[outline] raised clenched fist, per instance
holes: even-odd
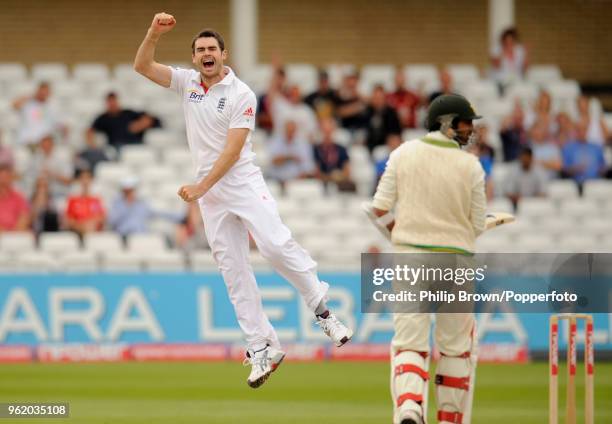
[[[171,30],[175,26],[176,22],[175,18],[171,15],[164,12],[155,15],[152,22],[151,29],[154,33],[158,34],[162,34],[167,32]]]

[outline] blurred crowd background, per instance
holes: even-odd
[[[258,163],[263,168],[283,217],[296,236],[323,266],[336,269],[359,269],[359,252],[384,250],[390,248],[362,217],[359,205],[373,194],[390,153],[401,144],[425,135],[424,118],[429,103],[441,93],[464,93],[484,118],[476,122],[477,140],[466,149],[478,156],[485,171],[490,210],[518,213],[518,223],[488,233],[479,240],[480,251],[611,251],[610,216],[612,209],[612,114],[606,112],[612,91],[612,58],[604,52],[612,42],[596,23],[612,14],[601,2],[498,1],[465,2],[463,9],[452,2],[384,2],[380,16],[369,18],[372,5],[341,1],[307,13],[297,2],[235,1],[191,8],[183,1],[162,8],[178,18],[177,32],[161,39],[159,61],[188,68],[190,37],[204,26],[213,26],[224,34],[231,53],[254,57],[254,63],[232,59],[229,64],[258,95],[257,128],[252,135]],[[34,36],[19,34],[10,25],[0,33],[9,43],[0,57],[0,268],[7,270],[97,270],[101,269],[170,270],[214,268],[197,204],[183,204],[175,193],[181,185],[193,181],[192,162],[186,143],[184,121],[178,97],[137,75],[129,63],[154,13],[163,7],[126,5],[124,19],[138,15],[138,28],[116,30],[85,28],[86,12],[106,10],[66,0],[56,12],[70,11],[66,23],[53,15],[48,21],[36,8],[36,2],[12,3],[8,8]],[[233,27],[245,21],[255,25],[256,42]],[[570,28],[553,28],[559,42],[542,32],[559,22],[573,22]],[[577,30],[587,45],[563,42]],[[559,9],[537,22],[538,13],[556,4]],[[254,266],[266,266],[253,249]],[[592,28],[573,28],[591,19]],[[246,52],[235,44],[258,48]],[[244,15],[255,8],[256,17]]]

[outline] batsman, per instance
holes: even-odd
[[[438,96],[429,107],[426,125],[429,132],[422,138],[405,142],[392,153],[377,189],[370,211],[384,232],[389,230],[395,253],[421,253],[444,252],[467,256],[474,255],[476,237],[485,230],[485,215],[486,205],[484,171],[476,156],[460,149],[473,139],[473,120],[479,118],[470,103],[461,95],[451,94]],[[476,362],[475,347],[476,339],[474,314],[470,313],[436,313],[434,340],[441,356],[437,366],[435,378],[438,423],[469,423]],[[394,411],[393,424],[421,424],[427,421],[427,398],[429,373],[431,313],[397,313],[393,315],[394,331],[391,347],[391,389]]]

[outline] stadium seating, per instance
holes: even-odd
[[[520,246],[521,251],[528,253],[558,252],[560,251],[559,246],[554,243],[554,238],[550,234],[540,233],[536,234],[532,233],[526,233],[520,235],[516,241],[517,245]]]
[[[63,63],[42,63],[32,66],[30,73],[22,64],[0,63],[0,121],[3,127],[3,141],[12,143],[19,120],[8,100],[20,94],[31,94],[38,81],[46,80],[52,83],[54,102],[65,111],[71,134],[67,144],[58,143],[57,152],[67,162],[83,144],[83,133],[95,115],[103,111],[105,94],[110,90],[117,90],[122,105],[146,110],[162,119],[164,128],[147,131],[144,145],[123,147],[118,162],[99,163],[92,191],[103,197],[106,208],[110,207],[110,200],[119,194],[119,184],[127,175],[140,178],[139,193],[158,209],[178,211],[186,206],[176,195],[178,186],[193,181],[193,159],[187,147],[184,119],[179,104],[170,92],[155,86],[135,72],[131,64],[119,64],[110,69],[101,63],[79,63],[70,68]],[[111,231],[85,235],[82,248],[77,235],[69,232],[41,234],[38,245],[31,233],[4,233],[0,235],[0,270],[88,272],[102,271],[215,271],[216,266],[209,250],[186,252],[170,248],[168,241],[174,237],[174,223],[158,219],[151,223],[152,233],[130,236],[125,247],[121,237]],[[354,145],[348,131],[338,127],[335,134],[336,141],[347,147],[351,160],[352,175],[358,187],[358,194],[326,193],[319,181],[301,180],[288,182],[283,196],[278,184],[269,181],[271,193],[277,200],[280,213],[295,236],[325,269],[358,269],[359,252],[375,246],[384,251],[390,246],[363,217],[359,204],[370,197],[375,183],[372,157],[363,145]],[[479,251],[499,252],[612,251],[608,217],[612,208],[612,183],[602,180],[585,182],[583,196],[579,196],[576,184],[570,180],[555,180],[549,185],[547,198],[523,199],[519,205],[516,223],[498,228],[484,234],[477,242]],[[524,81],[512,86],[501,97],[496,85],[480,76],[479,70],[472,64],[451,64],[447,66],[457,88],[468,95],[486,119],[482,121],[489,126],[492,146],[500,153],[501,144],[497,133],[501,120],[511,112],[516,99],[529,106],[543,87],[551,92],[555,109],[575,113],[575,101],[581,90],[575,81],[565,80],[556,65],[531,65]],[[431,64],[410,64],[403,67],[409,87],[427,92],[439,88],[438,68]],[[388,91],[393,89],[395,66],[388,64],[369,64],[361,67],[361,89],[368,93],[374,84],[383,83]],[[493,182],[498,196],[489,203],[488,211],[513,212],[512,204],[501,196],[511,165],[501,162],[499,153],[493,168]],[[317,68],[310,64],[293,63],[286,66],[288,81],[298,83],[304,95],[315,88],[317,81]],[[239,75],[259,94],[267,90],[272,72],[271,65],[262,64]],[[265,167],[270,159],[266,149],[267,133],[257,129],[251,137],[260,165]],[[338,86],[344,75],[359,68],[351,64],[331,64],[326,66],[332,85]],[[24,173],[33,157],[28,148],[18,147],[14,149],[17,171]],[[253,268],[269,271],[269,265],[258,253],[252,252]],[[418,128],[403,130],[402,139],[407,140],[422,136],[426,131]],[[375,149],[374,159],[382,159],[388,155],[387,147]],[[601,104],[592,101],[591,109],[600,114]],[[603,117],[612,128],[612,113]],[[92,95],[85,98],[78,96],[85,90]]]
[[[303,201],[315,201],[322,198],[324,195],[324,189],[321,183],[315,180],[296,180],[292,181],[289,181],[286,186],[287,195],[291,198]]]
[[[28,73],[27,69],[23,64],[19,63],[0,63],[0,82],[4,83],[5,82],[20,83],[28,78]]]
[[[540,90],[539,86],[531,82],[523,81],[525,82],[520,82],[513,85],[508,88],[505,97],[509,99],[514,102],[518,100],[522,103],[523,107],[527,107],[533,103],[539,94]]]
[[[100,81],[104,81],[110,79],[110,72],[108,68],[105,64],[101,63],[79,63],[74,66],[73,71],[73,77],[78,81],[89,83],[96,83]]]
[[[542,85],[547,83],[551,81],[557,81],[562,80],[562,75],[560,70],[558,66],[554,65],[541,65],[535,64],[530,66],[527,70],[526,75],[526,80],[535,84]]]
[[[0,251],[8,253],[23,253],[33,251],[36,245],[34,235],[29,232],[4,232],[0,234]]]
[[[15,271],[23,273],[47,273],[61,271],[60,264],[51,254],[37,251],[27,251],[29,252],[24,252],[17,256],[15,260]]]
[[[243,81],[249,85],[256,94],[262,94],[268,89],[272,74],[273,71],[270,65],[259,64],[252,69],[247,70],[241,73],[239,76]]]
[[[330,84],[335,87],[339,87],[341,85],[343,77],[347,75],[356,71],[357,67],[353,64],[339,63],[334,64],[330,64],[325,68],[329,76]]]
[[[31,76],[33,80],[38,81],[45,81],[50,83],[54,83],[60,81],[68,79],[69,72],[67,64],[61,63],[37,63],[32,66],[31,71]]]
[[[127,247],[128,253],[135,253],[143,256],[152,254],[158,252],[162,252],[168,250],[168,246],[166,240],[162,235],[158,234],[142,233],[144,234],[133,234],[127,237]]]
[[[454,84],[458,87],[462,87],[478,81],[480,78],[479,70],[475,65],[471,64],[450,64],[446,66],[446,68],[450,75]]]
[[[573,199],[578,198],[579,195],[578,188],[574,181],[568,180],[554,180],[549,183],[548,187],[547,196],[551,199],[558,202],[565,199]]]
[[[291,84],[299,85],[301,93],[306,94],[316,90],[318,77],[316,67],[311,64],[302,64],[292,63],[287,65],[285,69],[288,82]]]
[[[97,165],[96,172],[96,178],[101,184],[111,186],[109,187],[117,188],[122,180],[128,177],[133,175],[129,167],[123,163],[107,162],[103,162]]]
[[[7,252],[2,252],[0,255],[0,275],[5,274],[10,274],[18,271],[15,262],[15,258]]]
[[[437,67],[431,64],[412,64],[404,66],[404,71],[406,78],[407,84],[411,89],[420,90],[427,92],[433,91],[439,88],[439,76]]]
[[[585,182],[584,187],[584,195],[585,199],[592,199],[598,201],[603,201],[612,199],[612,185],[610,181],[604,180],[593,180]]]
[[[143,256],[137,253],[131,252],[114,252],[105,252],[103,256],[101,270],[108,272],[142,272],[144,269],[144,263]]]
[[[99,259],[95,252],[91,251],[73,251],[62,256],[59,262],[59,268],[64,272],[73,273],[98,272],[100,268],[99,265]]]
[[[521,200],[518,211],[519,217],[523,218],[523,217],[534,220],[540,220],[551,219],[557,216],[558,212],[554,205],[546,199],[542,198],[526,198]]]
[[[218,269],[212,254],[209,250],[199,250],[190,253],[189,258],[190,269],[194,272],[204,272]]]
[[[147,166],[150,166],[158,162],[155,151],[150,147],[146,145],[126,145],[121,150],[121,162],[129,167],[136,172]]]
[[[601,214],[599,206],[596,202],[585,199],[567,199],[561,203],[559,210],[564,216],[569,217],[579,222],[582,222],[592,218],[598,218]]]
[[[70,252],[76,251],[80,249],[80,240],[76,233],[70,232],[51,232],[47,233],[42,233],[39,237],[39,248],[42,252],[58,256]]]
[[[119,253],[124,250],[124,245],[120,235],[114,232],[93,232],[85,235],[84,240],[84,246],[85,250],[93,252],[97,254],[103,254],[106,252],[115,252]]]
[[[395,66],[388,64],[377,64],[375,65],[365,65],[361,68],[360,91],[362,94],[367,96],[371,93],[372,89],[375,85],[383,85],[386,91],[392,91],[394,88],[394,78],[396,70]]]
[[[184,256],[181,252],[175,251],[165,251],[154,251],[145,257],[143,262],[147,272],[183,272],[186,268],[186,261]]]

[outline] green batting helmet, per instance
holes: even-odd
[[[453,128],[458,121],[468,121],[481,118],[481,116],[477,115],[473,107],[466,98],[458,94],[447,94],[445,95],[440,95],[433,100],[430,105],[428,111],[426,123],[426,126],[429,131],[435,131],[440,129],[441,125],[441,118],[445,116],[452,116]]]

